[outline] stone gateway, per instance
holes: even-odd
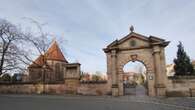
[[[105,48],[103,49],[106,54],[107,60],[107,68],[108,82],[110,86],[110,92],[111,90],[113,96],[119,96],[124,95],[123,78],[124,73],[123,69],[124,65],[128,63],[130,61],[137,61],[142,62],[145,66],[147,71],[146,72],[147,92],[148,90],[147,95],[152,96],[166,96],[166,81],[167,83],[165,56],[164,48],[169,44],[169,41],[164,41],[166,40],[157,37],[151,36],[147,37],[143,35],[136,33],[131,30],[131,31],[128,35],[123,38],[119,40],[115,40]]]

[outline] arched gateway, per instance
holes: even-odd
[[[128,63],[130,61],[138,61],[142,62],[145,66],[147,71],[146,76],[148,92],[147,92],[149,96],[165,96],[166,94],[166,79],[167,81],[166,73],[164,49],[169,43],[169,42],[157,37],[151,36],[147,37],[143,35],[136,33],[131,30],[130,34],[119,40],[116,40],[103,49],[107,56],[107,70],[108,78],[110,86],[110,91],[112,91],[112,96],[117,96],[124,95],[123,78],[124,73],[123,70],[124,65]]]

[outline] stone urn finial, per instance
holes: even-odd
[[[132,24],[130,27],[130,32],[133,32],[134,30],[134,26]]]

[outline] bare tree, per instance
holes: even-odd
[[[37,64],[37,67],[38,66],[42,66],[40,67],[44,68],[44,66],[48,66],[46,60],[47,62],[47,58],[48,54],[46,54],[46,52],[50,45],[53,38],[52,39],[52,35],[47,34],[49,33],[44,32],[42,28],[43,24],[41,24],[34,20],[29,18],[24,18],[28,20],[37,27],[38,31],[38,32],[35,33],[31,31],[29,32],[20,30],[22,29],[17,26],[12,24],[6,20],[0,19],[0,75],[4,73],[13,73],[11,74],[23,72],[26,70],[26,66],[32,64],[36,64],[34,61],[35,56],[41,56],[44,64],[42,65]]]
[[[33,56],[28,54],[28,52],[21,52],[25,54],[21,55],[25,58],[23,58],[23,62],[30,61],[30,63],[33,63],[37,65],[38,66],[44,66],[48,64],[46,64],[47,56],[46,51],[47,51],[49,47],[52,42],[52,38],[49,38],[49,34],[43,31],[42,26],[46,24],[41,24],[38,22],[30,18],[23,18],[28,20],[37,27],[38,31],[37,33],[28,32],[24,34],[24,41],[26,41],[27,45],[29,45],[33,50],[34,51],[33,54],[37,54],[34,56],[41,56],[44,64],[42,65],[36,64],[36,62],[33,62],[33,58],[32,58]],[[22,61],[22,58],[21,59]]]
[[[37,22],[36,24],[38,27],[40,31],[38,34],[34,34],[31,32],[22,32],[20,28],[4,19],[0,19],[0,75],[6,73],[13,73],[11,74],[23,72],[26,68],[26,66],[33,62],[33,56],[31,51],[29,51],[30,48],[35,51],[37,51],[38,55],[44,56],[46,51],[51,43],[48,40],[47,35],[45,32],[44,34],[41,27]]]
[[[16,56],[18,56],[19,52],[17,45],[17,44],[22,38],[22,34],[19,28],[18,28],[14,25],[7,21],[2,19],[0,19],[0,75],[4,73],[9,73],[11,71],[15,71],[19,69],[19,67]]]
[[[26,42],[27,43],[28,43],[27,45],[32,47],[34,51],[33,54],[37,53],[36,57],[37,56],[41,56],[43,57],[43,61],[45,66],[48,66],[46,60],[47,62],[47,57],[48,57],[50,53],[46,53],[49,47],[54,39],[54,36],[56,36],[47,32],[43,31],[43,26],[44,26],[48,23],[44,23],[42,24],[31,18],[25,18],[27,17],[23,18],[24,19],[29,21],[34,25],[35,25],[38,30],[39,31],[35,33],[29,32],[28,32],[24,34],[24,38]],[[23,52],[20,52],[22,53],[26,53],[22,56],[26,57],[23,59],[30,61],[30,62],[35,64],[39,66],[44,66],[42,65],[36,64],[36,62],[33,62],[32,58],[32,54],[31,56],[26,52],[27,53]],[[67,40],[60,38],[61,40],[60,39],[60,44],[68,43],[67,42]]]

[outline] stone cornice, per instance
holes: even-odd
[[[151,43],[151,46],[155,46],[158,45],[164,47],[165,47],[171,42],[169,41],[164,41],[166,42],[161,42]]]
[[[152,47],[150,46],[142,46],[142,47],[128,48],[129,47],[125,48],[107,48],[103,49],[105,53],[111,52],[112,50],[121,51],[125,50],[123,51],[128,50],[133,50],[144,49],[148,49]]]
[[[160,42],[150,43],[150,46],[146,46],[131,48],[126,47],[128,48],[120,48],[116,46],[114,47],[108,47],[103,49],[104,52],[107,53],[111,52],[113,50],[119,51],[126,50],[131,50],[144,49],[148,49],[154,47],[154,46],[165,47],[170,43],[170,41],[166,41],[164,42]]]

